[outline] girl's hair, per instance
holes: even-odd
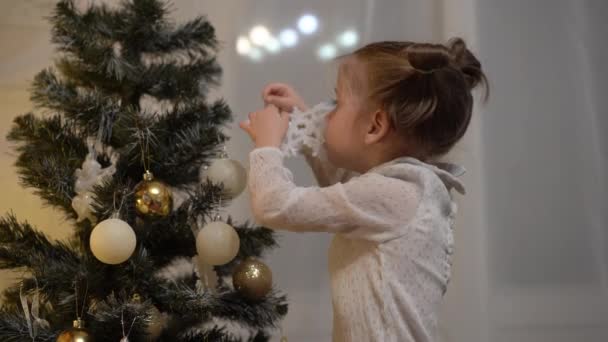
[[[439,156],[448,152],[467,130],[471,117],[473,105],[472,89],[481,83],[485,90],[484,101],[489,95],[487,79],[482,71],[480,62],[467,48],[465,42],[459,38],[453,38],[446,45],[422,43],[385,41],[370,44],[351,53],[357,61],[362,62],[366,77],[364,84],[370,100],[385,110],[390,117],[393,125],[402,136],[413,139],[416,149],[420,151],[423,157]]]

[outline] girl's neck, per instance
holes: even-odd
[[[423,162],[425,162],[427,158],[422,154],[402,146],[398,147],[393,143],[386,148],[379,148],[375,151],[370,151],[364,154],[367,158],[361,158],[360,167],[361,171],[355,170],[356,172],[364,173],[377,166],[384,164],[401,157],[409,157],[417,159]]]

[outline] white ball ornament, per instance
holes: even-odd
[[[222,265],[231,261],[238,253],[240,245],[240,240],[238,234],[232,226],[220,221],[215,221],[207,224],[198,232],[196,239],[196,246],[200,261],[206,264],[213,265]]]
[[[90,247],[93,254],[99,261],[108,264],[119,264],[129,259],[136,247],[136,237],[135,233],[129,224],[117,218],[110,218],[99,223],[93,230],[90,237]]]
[[[223,184],[224,189],[223,196],[230,199],[234,198],[241,194],[246,187],[247,183],[247,173],[245,169],[241,164],[241,163],[235,160],[226,158],[215,159],[207,169],[203,168],[201,172],[201,178],[210,180],[212,182],[218,184]]]

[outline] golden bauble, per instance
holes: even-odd
[[[160,181],[154,179],[152,174],[148,171],[144,175],[144,180],[135,187],[135,206],[139,214],[146,217],[155,218],[160,218],[168,216],[171,212],[173,203],[171,190],[167,185]]]
[[[94,341],[93,335],[90,334],[84,327],[84,321],[80,320],[75,320],[74,323],[73,328],[68,329],[62,332],[57,338],[56,342],[90,342]]]
[[[233,271],[233,284],[235,289],[242,295],[251,300],[260,300],[268,294],[272,288],[272,272],[268,266],[255,258],[249,257],[240,263]]]

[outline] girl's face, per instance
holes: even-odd
[[[362,90],[353,88],[352,79],[354,70],[345,71],[345,69],[357,66],[349,63],[347,68],[342,64],[339,70],[337,84],[335,89],[336,95],[336,106],[334,110],[327,115],[326,120],[325,143],[328,156],[331,163],[337,167],[357,171],[361,169],[361,155],[365,149],[364,138],[365,134],[364,115],[362,103],[362,96],[358,95]]]

